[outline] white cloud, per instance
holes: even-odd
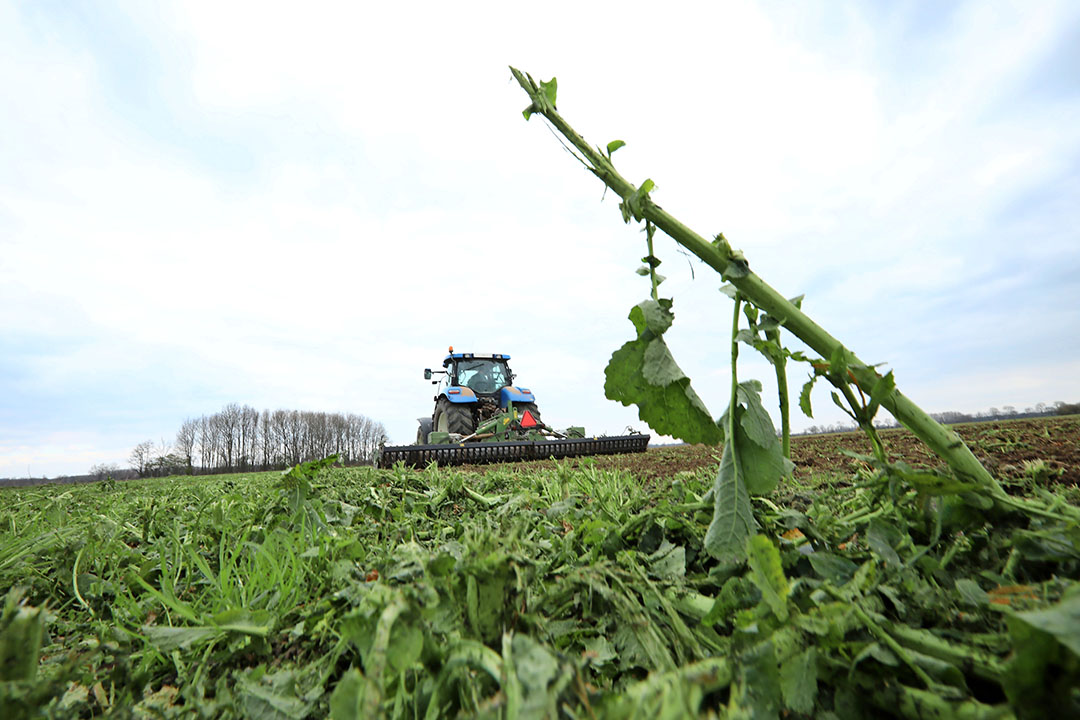
[[[559,108],[592,143],[624,139],[616,164],[631,181],[656,180],[656,200],[703,235],[723,231],[767,281],[789,296],[808,291],[806,306],[819,322],[870,362],[893,358],[930,410],[1051,401],[1080,393],[1074,374],[1058,381],[1059,398],[1029,383],[1018,352],[984,367],[1011,385],[985,380],[967,394],[948,393],[927,366],[954,382],[1004,342],[995,327],[1037,334],[1033,321],[1011,319],[1008,299],[991,293],[998,272],[1003,294],[1029,293],[1056,333],[1076,333],[1076,315],[1056,314],[1032,292],[1042,268],[1061,267],[1076,243],[1077,209],[1063,200],[1080,144],[1080,97],[1065,95],[1039,101],[1024,94],[1050,50],[1078,20],[1069,3],[967,4],[941,18],[897,15],[885,23],[862,4],[783,6],[743,2],[718,5],[552,5],[527,10],[498,6],[316,4],[303,10],[263,4],[122,6],[150,56],[124,56],[134,44],[89,41],[44,11],[31,23],[13,7],[0,4],[0,138],[0,332],[52,350],[32,360],[9,339],[0,348],[28,374],[19,389],[54,393],[38,407],[55,424],[65,420],[57,393],[80,397],[87,377],[154,424],[114,445],[170,434],[185,414],[215,412],[224,402],[362,412],[385,422],[396,440],[408,439],[431,400],[419,370],[439,363],[446,345],[511,353],[523,382],[534,387],[547,419],[612,432],[637,423],[634,410],[603,400],[603,365],[632,331],[625,314],[647,291],[633,271],[645,249],[639,229],[622,225],[612,197],[561,149],[538,118],[523,122],[524,97],[505,65],[560,79]],[[728,305],[715,290],[720,280],[695,262],[697,280],[666,238],[658,246],[678,314],[670,345],[714,413],[725,406]],[[1047,204],[1019,226],[1005,211],[1028,196]],[[759,376],[772,398],[771,370],[748,352],[743,377]],[[150,67],[149,92],[125,86],[125,67]],[[981,302],[955,308],[965,284]],[[132,400],[130,387],[150,388],[162,396]]]

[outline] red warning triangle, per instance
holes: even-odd
[[[536,427],[538,423],[534,417],[529,410],[525,410],[520,420],[520,424],[522,428],[529,428]]]

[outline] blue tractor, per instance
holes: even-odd
[[[425,370],[424,377],[438,386],[432,417],[419,418],[417,445],[426,445],[432,432],[458,435],[464,437],[472,436],[489,421],[514,410],[529,429],[543,427],[533,393],[526,388],[517,387],[513,383],[515,376],[508,363],[511,356],[504,354],[454,353],[452,346],[443,361],[443,370]],[[431,379],[437,374],[444,376],[436,381]]]
[[[431,463],[453,465],[573,457],[646,451],[650,435],[637,433],[613,437],[586,437],[583,427],[571,427],[561,433],[542,423],[533,392],[514,384],[515,377],[508,364],[510,356],[505,354],[456,353],[451,346],[443,362],[443,370],[425,369],[424,377],[438,386],[433,415],[420,418],[415,445],[383,447],[380,454],[378,466],[388,468],[400,463],[414,467],[424,467]]]

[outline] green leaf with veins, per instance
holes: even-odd
[[[747,409],[741,419],[740,423],[751,441],[764,448],[768,448],[776,444],[776,435],[771,418],[761,403],[760,394],[762,386],[758,380],[749,380],[739,384],[737,391],[737,401]]]
[[[344,673],[331,694],[329,702],[330,708],[330,716],[332,720],[360,720],[363,716],[366,681],[362,673],[354,668]]]
[[[868,407],[868,419],[872,419],[876,414],[878,409],[882,402],[886,399],[895,391],[896,387],[892,371],[889,371],[886,375],[879,377],[875,382],[870,392],[871,401]]]
[[[1024,718],[1073,716],[1080,707],[1074,688],[1080,687],[1080,592],[1074,591],[1069,593],[1057,604],[1041,610],[1008,614],[1006,618],[1013,651],[1001,685],[1013,707],[1029,709],[1027,713],[1019,713]]]
[[[672,356],[668,347],[661,337],[655,337],[647,343],[643,358],[643,364],[641,370],[643,376],[649,384],[657,386],[666,386],[680,381],[687,377],[679,367]]]
[[[779,620],[786,622],[789,616],[787,605],[787,598],[790,591],[790,586],[784,574],[779,551],[768,537],[758,534],[747,539],[748,562],[751,570],[750,579],[761,591],[763,599]]]
[[[626,343],[612,355],[605,372],[605,396],[626,405],[637,404],[640,418],[658,433],[677,438],[689,443],[720,444],[723,434],[700,398],[692,388],[689,379],[675,361],[662,337],[673,321],[670,300],[662,299],[657,301],[647,300],[633,307],[629,315],[637,332],[637,339]]]
[[[663,335],[671,325],[674,317],[671,311],[672,301],[668,298],[658,300],[646,300],[631,308],[629,318],[633,323],[640,338],[647,328],[655,337]]]
[[[714,484],[714,515],[706,536],[706,550],[715,557],[741,559],[744,555],[745,544],[756,525],[750,509],[749,496],[769,493],[775,489],[782,478],[790,473],[794,466],[784,455],[770,418],[760,401],[761,384],[756,379],[738,384],[736,398],[734,437],[726,439],[721,465]],[[727,427],[729,409],[719,421],[719,427]],[[737,458],[737,467],[732,455],[732,442]]]
[[[746,541],[758,527],[753,515],[746,484],[736,476],[731,452],[730,443],[725,443],[721,464],[713,486],[714,512],[713,518],[707,531],[704,543],[706,551],[712,556],[725,561],[742,560],[745,556]]]
[[[811,393],[818,376],[816,375],[811,375],[810,379],[804,384],[800,393],[799,402],[800,408],[807,417],[812,418]]]
[[[794,467],[793,463],[783,456],[780,441],[774,438],[774,443],[768,448],[744,440],[745,409],[739,408],[740,421],[736,427],[736,437],[740,438],[737,450],[743,479],[750,495],[762,495],[772,492],[778,485],[781,479],[790,474]]]
[[[771,419],[760,400],[761,383],[755,380],[739,383],[737,391],[738,404],[736,418],[736,453],[739,459],[739,470],[749,493],[753,495],[766,494],[775,489],[781,479],[790,473],[794,466],[783,454],[781,443],[777,437]],[[721,427],[727,427],[727,411],[719,422]]]

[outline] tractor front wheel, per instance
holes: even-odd
[[[423,418],[419,420],[419,428],[418,428],[416,444],[419,445],[425,445],[428,441],[428,436],[432,429],[432,418]]]
[[[452,403],[445,398],[440,398],[437,402],[434,419],[434,430],[440,432],[454,433],[462,435],[471,435],[475,429],[472,411],[469,405]]]

